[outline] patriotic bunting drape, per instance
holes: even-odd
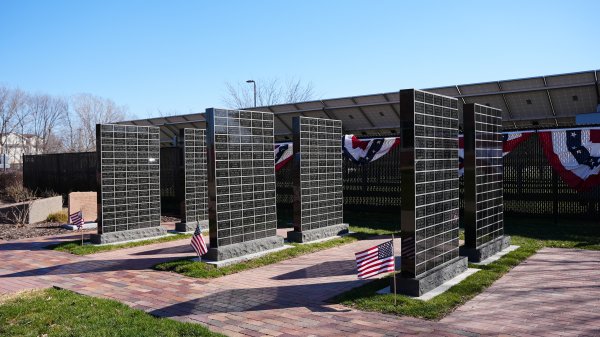
[[[360,164],[366,164],[376,160],[387,154],[391,150],[395,147],[400,144],[400,137],[371,138],[369,139],[359,139],[354,135],[345,135],[342,146],[344,154],[355,163]]]
[[[600,184],[600,127],[538,131],[539,138],[545,154],[550,164],[560,175],[567,184],[575,189],[582,190]],[[400,137],[388,137],[360,139],[354,135],[344,135],[341,152],[356,164],[367,164],[384,156],[400,143]],[[503,133],[503,156],[507,155],[537,131],[530,131],[508,132]],[[279,170],[293,158],[293,146],[290,142],[275,144],[275,162],[276,170]],[[459,163],[458,172],[459,176],[464,176],[464,140],[463,135],[459,135],[459,146],[458,155]]]
[[[516,147],[524,141],[530,138],[534,131],[526,131],[524,132],[513,132],[503,133],[503,156],[505,156],[515,149]]]
[[[275,167],[276,171],[280,170],[284,166],[292,159],[293,151],[293,144],[290,142],[284,143],[275,144],[274,150],[275,158]]]
[[[583,129],[559,130],[555,130],[539,132],[539,138],[545,154],[550,164],[559,174],[568,185],[576,189],[581,190],[600,184],[600,128],[581,128]]]

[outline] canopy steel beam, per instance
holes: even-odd
[[[291,132],[293,132],[292,128],[280,117],[282,116],[278,116],[278,114],[274,112],[273,111],[270,107],[267,107],[268,111],[274,114],[275,117]]]
[[[509,116],[511,119],[512,120],[514,119],[510,106],[506,97],[503,92],[500,94],[507,109],[507,112]],[[502,92],[502,87],[500,81],[497,81],[496,83],[500,93],[501,92]],[[516,128],[516,125],[513,121],[513,123]]]
[[[400,122],[400,118],[399,109],[396,108],[395,103],[392,102],[387,95],[389,94],[382,94],[387,103],[388,101],[389,105],[394,112],[397,117]]]
[[[371,127],[375,127],[375,125],[371,119],[370,119],[362,108],[357,102],[355,99],[356,98],[351,98],[352,102],[356,105],[358,109],[362,114],[371,126]]]
[[[545,91],[547,95],[548,101],[550,105],[552,114],[555,118],[554,118],[556,126],[558,126],[558,122],[556,118],[556,113],[554,107],[549,90],[546,89]],[[546,88],[547,86],[546,77],[544,76],[542,77],[544,85]]]
[[[464,98],[463,96],[462,98],[462,93],[458,85],[455,86],[458,93],[461,97],[460,97],[464,105],[465,103],[466,105],[466,102]]]

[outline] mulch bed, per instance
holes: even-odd
[[[13,224],[0,224],[0,240],[6,240],[4,241],[23,239],[44,236],[48,236],[60,234],[73,233],[72,231],[62,228],[60,223],[43,222],[34,224],[22,226],[17,226]]]

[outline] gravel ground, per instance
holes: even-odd
[[[61,223],[52,223],[44,222],[30,225],[21,226],[17,226],[13,224],[0,224],[0,240],[7,240],[5,241],[44,236],[57,235],[57,234],[74,233],[71,231],[67,230],[60,227]]]
[[[44,222],[30,225],[20,226],[20,227],[13,224],[0,224],[0,239],[5,241],[29,238],[62,234],[71,234],[78,233],[73,231],[62,228],[60,223]],[[181,220],[177,217],[165,216],[161,216],[161,223],[169,223],[178,222]]]
[[[177,217],[165,216],[161,216],[161,223],[170,222],[179,222],[180,220],[181,219]]]

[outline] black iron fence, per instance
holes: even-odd
[[[536,134],[521,144],[511,153],[504,158],[504,200],[505,212],[512,214],[521,214],[555,216],[587,216],[600,218],[600,186],[581,192],[576,191],[563,182],[549,164],[538,141]],[[344,202],[347,208],[360,209],[367,207],[371,209],[397,209],[400,205],[399,151],[393,149],[388,155],[367,165],[358,165],[345,158],[343,162],[344,192]],[[95,191],[97,187],[95,178],[96,162],[95,153],[79,153],[24,156],[24,183],[26,187],[53,191],[63,194],[73,191]],[[178,209],[176,194],[176,183],[179,179],[181,160],[181,152],[176,148],[161,148],[161,197],[164,212],[177,213]],[[277,203],[282,206],[292,206],[292,192],[291,164],[277,172]]]
[[[79,153],[69,153],[37,155],[23,155],[23,183],[25,187],[34,190],[50,190],[60,194],[66,194],[73,191],[97,191],[96,170],[96,165],[97,159],[95,152],[83,152]]]

